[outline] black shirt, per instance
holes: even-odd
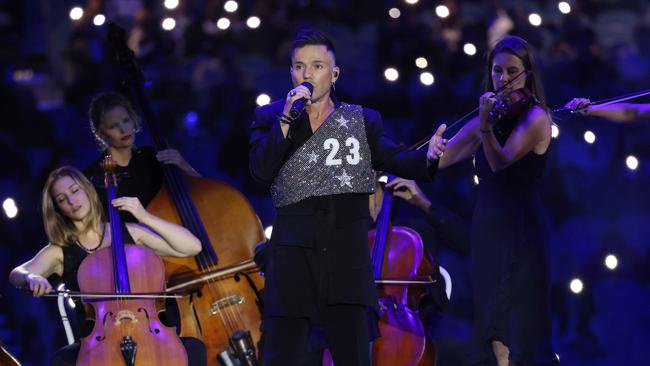
[[[133,149],[131,160],[127,166],[118,166],[116,172],[118,180],[117,185],[117,197],[137,197],[145,208],[150,203],[161,188],[163,181],[163,173],[161,165],[156,158],[156,153],[153,147],[144,147]],[[108,152],[104,151],[99,158],[84,169],[84,174],[88,177],[95,187],[104,208],[104,213],[107,214],[107,192],[104,186],[104,172],[100,164]],[[123,222],[138,222],[129,212],[120,211],[120,216]]]

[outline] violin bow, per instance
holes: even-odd
[[[638,98],[648,95],[650,95],[650,89],[645,90],[618,96],[604,99],[597,101],[592,102],[587,106],[604,106],[621,102]],[[568,108],[562,107],[553,110],[554,113],[561,112],[577,113],[583,109],[575,110]]]
[[[493,92],[498,95],[509,87],[513,83],[519,79],[522,75],[526,75],[531,72],[528,70],[523,70],[512,79],[510,80],[501,87]],[[446,128],[445,132],[449,131],[453,127],[461,123],[462,122],[466,123],[468,121],[464,121],[480,109],[477,107],[472,110],[453,122]],[[434,134],[430,134],[432,135],[418,142],[411,147],[415,150],[418,150],[425,146],[427,146]]]

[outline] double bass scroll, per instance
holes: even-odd
[[[147,208],[151,212],[168,221],[182,225],[199,238],[202,244],[202,251],[194,258],[165,257],[166,279],[171,285],[189,288],[184,283],[193,282],[192,293],[176,302],[180,319],[180,335],[201,339],[206,345],[209,365],[218,366],[230,359],[234,359],[243,365],[257,365],[257,346],[261,337],[261,301],[260,292],[263,287],[263,280],[257,267],[215,276],[209,275],[252,259],[255,245],[264,239],[264,233],[261,223],[251,205],[241,193],[226,183],[213,179],[186,177],[174,166],[163,166],[164,186]],[[157,150],[163,150],[169,148],[158,125],[143,88],[144,80],[133,53],[126,45],[124,30],[111,23],[108,36],[110,46],[124,83],[142,111]]]

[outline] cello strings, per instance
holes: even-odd
[[[176,198],[179,213],[184,220],[183,224],[196,235],[200,238],[202,245],[202,250],[197,256],[197,260],[203,274],[214,267],[210,263],[212,262],[203,246],[210,243],[209,239],[202,224],[196,218],[198,214],[187,193],[188,191],[182,176],[177,169],[173,170],[169,169],[169,177],[168,181],[173,187],[172,191]],[[231,334],[234,330],[234,323],[236,323],[235,317],[227,312],[222,312],[218,302],[215,307],[216,312],[220,316],[225,327]],[[220,295],[226,292],[219,288],[221,284],[216,279],[207,281],[206,286],[208,290],[211,300],[220,299]]]

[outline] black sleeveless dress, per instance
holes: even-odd
[[[496,173],[492,172],[484,153],[481,145],[475,156],[475,167],[479,180],[477,199],[472,222],[471,256],[474,301],[475,343],[470,357],[472,364],[488,363],[494,360],[491,340],[499,340],[509,347],[511,360],[537,365],[557,365],[558,361],[551,347],[551,321],[548,234],[538,190],[546,159],[546,153],[539,155],[532,151],[510,166]],[[500,145],[504,144],[513,129],[494,129]]]

